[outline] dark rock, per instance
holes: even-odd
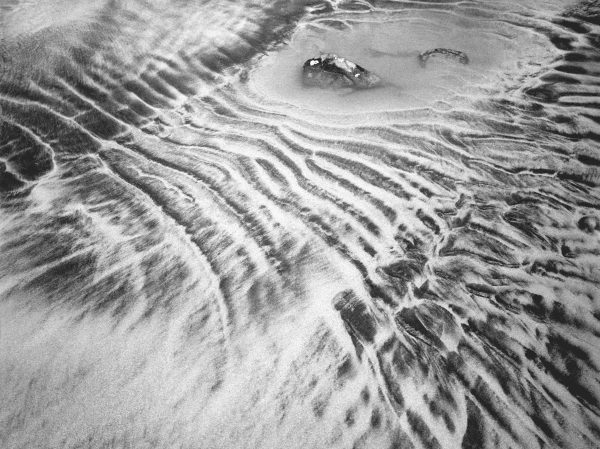
[[[358,65],[342,57],[332,54],[322,54],[321,56],[307,60],[303,66],[303,81],[305,85],[323,88],[341,88],[345,87],[363,89],[375,87],[381,84],[381,78]]]
[[[579,229],[583,231],[588,233],[592,233],[596,230],[600,230],[600,222],[597,217],[591,216],[584,216],[578,221],[577,225]]]
[[[485,447],[485,423],[483,414],[479,408],[469,397],[466,398],[467,406],[467,427],[463,439],[461,447],[464,449],[477,449]]]
[[[525,93],[531,97],[536,99],[536,100],[545,102],[549,103],[553,103],[557,102],[560,97],[556,91],[552,89],[552,85],[548,86],[544,86],[532,87],[528,89],[525,89]]]
[[[444,348],[444,345],[438,336],[434,332],[442,333],[443,329],[441,325],[435,326],[439,323],[431,323],[423,314],[419,312],[417,307],[412,307],[410,308],[405,308],[396,314],[396,323],[400,329],[405,331],[414,337],[419,339],[427,344],[440,348]]]
[[[351,290],[347,290],[337,295],[333,301],[334,306],[339,312],[348,329],[355,337],[368,342],[373,342],[377,329],[376,319],[373,312],[367,304],[362,300]]]
[[[593,24],[600,25],[600,5],[597,0],[584,0],[586,1],[577,2],[575,6],[571,7],[563,14],[568,17],[573,17]]]
[[[24,183],[19,179],[12,173],[8,171],[5,163],[0,160],[0,192],[7,192],[11,191],[16,190],[24,186]]]
[[[561,253],[564,257],[571,258],[575,257],[576,254],[573,251],[569,246],[563,243],[563,244],[561,247]]]
[[[465,65],[469,63],[469,58],[464,52],[456,50],[444,48],[437,48],[429,50],[422,52],[419,56],[419,61],[421,66],[425,66],[428,60],[433,57],[442,57],[446,59],[455,61]]]
[[[374,428],[378,428],[381,426],[381,422],[382,418],[381,417],[381,413],[379,409],[375,409],[372,411],[371,420],[371,426]]]

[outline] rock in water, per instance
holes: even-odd
[[[444,48],[437,48],[429,50],[422,52],[419,56],[419,61],[422,67],[426,65],[427,60],[433,57],[442,57],[449,60],[453,60],[465,65],[469,63],[469,58],[464,52],[456,50]]]
[[[600,221],[597,217],[591,216],[584,216],[579,220],[577,224],[579,229],[585,232],[590,233],[594,233],[594,231],[600,229]]]
[[[307,60],[303,66],[303,81],[305,85],[326,88],[338,88],[347,87],[363,89],[375,87],[381,84],[381,78],[358,65],[342,57],[332,54],[322,54],[321,56]]]

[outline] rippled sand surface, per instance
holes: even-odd
[[[15,1],[0,1],[0,448],[463,448],[598,448],[600,439],[600,168],[600,4],[596,1],[315,1]],[[301,63],[323,52],[336,52],[382,76],[384,85],[371,91],[321,90],[301,85]],[[439,46],[467,52],[468,66],[438,59],[421,68],[416,55]]]

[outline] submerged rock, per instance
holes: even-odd
[[[333,304],[336,310],[338,310],[347,328],[355,338],[368,342],[373,342],[377,331],[377,322],[374,312],[368,304],[357,296],[353,290],[345,290],[337,295],[333,300]]]
[[[332,54],[322,54],[321,56],[307,60],[303,66],[303,81],[305,85],[326,88],[338,88],[347,87],[363,89],[375,87],[381,84],[381,78],[358,65],[342,57]]]
[[[0,161],[0,193],[15,190],[25,185],[25,183],[20,180],[12,173],[7,170],[7,166],[4,162]]]
[[[425,66],[428,60],[433,57],[440,57],[458,62],[465,65],[469,63],[469,59],[467,55],[462,51],[444,48],[437,48],[429,50],[422,52],[419,56],[419,61],[421,66]]]
[[[593,216],[584,216],[578,221],[577,225],[579,229],[585,232],[589,233],[593,233],[597,230],[600,230],[600,222],[597,217]]]

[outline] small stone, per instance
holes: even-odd
[[[346,87],[350,88],[363,89],[375,87],[381,84],[381,78],[358,65],[342,57],[329,53],[307,60],[303,66],[303,81],[305,85],[323,88],[342,88]]]
[[[588,233],[592,233],[596,230],[600,229],[600,223],[597,217],[591,216],[584,216],[578,221],[577,225],[579,229],[583,231]]]

